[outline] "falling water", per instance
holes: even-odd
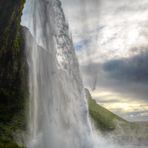
[[[83,85],[80,76],[78,62],[75,53],[72,40],[69,34],[68,26],[59,0],[28,0],[29,4],[27,8],[28,12],[27,18],[26,18],[29,22],[27,26],[29,28],[30,32],[26,28],[26,43],[27,57],[29,69],[29,78],[30,98],[29,107],[28,130],[28,138],[26,141],[27,148],[120,148],[117,145],[109,143],[109,144],[99,135],[95,133],[95,129],[92,130],[88,117],[88,109],[87,102],[85,98]],[[120,146],[123,148],[126,146]]]
[[[91,129],[89,125],[87,106],[87,103],[85,99],[84,91],[82,83],[79,72],[79,68],[76,56],[74,50],[72,40],[69,34],[68,28],[61,5],[60,0],[31,0],[30,3],[31,10],[28,18],[33,38],[29,33],[26,33],[27,44],[26,44],[28,55],[29,75],[30,97],[29,120],[29,139],[27,143],[27,148],[61,148],[59,147],[68,148],[92,148],[93,146],[91,142]]]

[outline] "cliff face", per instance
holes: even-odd
[[[24,49],[25,45],[24,43],[23,30],[20,24],[22,12],[25,0],[1,0],[0,3],[0,143],[5,140],[12,139],[12,133],[18,129],[25,129],[25,100],[27,97],[27,67],[25,54]]]

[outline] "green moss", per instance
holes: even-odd
[[[4,138],[2,139],[1,137],[0,142],[0,148],[25,148],[21,146],[19,146],[14,142],[13,142],[10,140]]]
[[[0,3],[0,60],[0,69],[1,67],[0,74],[0,146],[1,148],[3,144],[5,148],[10,147],[17,147],[13,139],[13,134],[17,131],[24,131],[26,128],[25,105],[28,97],[27,76],[27,63],[26,63],[24,39],[22,28],[20,24],[22,12],[22,10],[24,6],[25,0],[1,0]]]

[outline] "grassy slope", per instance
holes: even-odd
[[[108,110],[101,106],[97,104],[95,100],[93,100],[88,90],[86,88],[86,95],[88,100],[89,108],[89,113],[92,120],[95,124],[96,128],[103,132],[104,133],[105,133],[111,136],[111,137],[119,142],[121,142],[119,141],[125,142],[125,141],[129,143],[132,142],[139,143],[137,142],[144,144],[142,143],[146,143],[147,145],[148,137],[148,122],[129,122],[114,114]]]
[[[95,100],[93,100],[88,90],[86,90],[86,94],[88,99],[89,109],[89,111],[90,115],[94,122],[97,128],[101,129],[99,130],[107,131],[114,130],[116,127],[117,122],[124,123],[125,123],[126,125],[127,121],[121,118],[108,110],[101,106],[97,104]]]

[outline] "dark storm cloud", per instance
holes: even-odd
[[[146,48],[145,49],[141,49],[141,53],[135,56],[133,56],[129,58],[123,58],[116,60],[111,60],[104,63],[103,64],[99,63],[93,63],[86,65],[81,66],[81,70],[84,76],[84,82],[86,86],[92,86],[98,90],[104,89],[109,90],[115,92],[117,92],[125,97],[131,97],[131,99],[148,101],[148,52]]]
[[[115,60],[111,60],[103,64],[103,69],[108,75],[111,78],[121,81],[135,82],[142,83],[148,83],[148,52],[147,50],[144,52],[140,53],[140,54],[130,58],[124,58]]]

